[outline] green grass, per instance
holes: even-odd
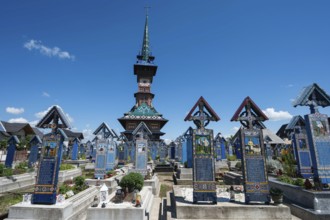
[[[0,198],[0,214],[8,213],[9,207],[22,201],[23,195],[19,193],[9,193],[1,197]]]
[[[73,169],[76,167],[70,164],[61,164],[60,167],[60,171]]]
[[[161,198],[166,197],[167,192],[172,190],[172,187],[168,185],[164,184],[161,184],[159,196]]]

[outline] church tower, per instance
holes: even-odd
[[[160,113],[158,113],[154,107],[152,102],[155,95],[151,91],[151,87],[153,78],[156,74],[157,70],[157,65],[154,64],[154,60],[155,58],[151,53],[149,42],[148,17],[148,13],[146,17],[143,37],[142,48],[140,52],[137,56],[137,61],[134,65],[134,75],[137,75],[138,91],[134,95],[136,102],[132,109],[122,117],[118,119],[118,120],[124,128],[125,130],[123,133],[129,141],[132,140],[132,133],[137,127],[141,122],[144,122],[152,133],[151,140],[156,141],[160,141],[160,136],[164,135],[164,133],[160,131],[165,124],[166,124],[168,120],[164,119]]]

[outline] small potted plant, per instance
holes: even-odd
[[[276,204],[281,204],[283,201],[283,191],[281,189],[273,187],[271,187],[270,192],[271,197],[275,205]]]

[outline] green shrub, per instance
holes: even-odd
[[[300,186],[304,186],[304,179],[300,178],[298,178],[294,180],[293,183],[295,185]]]
[[[5,165],[4,164],[0,164],[0,176],[3,176],[4,168],[5,170]]]
[[[60,168],[61,171],[66,170],[74,169],[76,167],[70,164],[62,164],[61,163]]]
[[[28,167],[28,162],[20,162],[19,164],[15,166],[15,169],[27,169]]]
[[[270,191],[270,195],[276,196],[283,195],[283,191],[281,189],[277,188],[271,187]]]
[[[235,161],[237,159],[236,155],[230,155],[232,156],[227,155],[227,160],[230,161]]]
[[[242,164],[240,160],[239,163],[238,161],[235,165],[235,169],[236,168],[239,170],[241,170]]]
[[[79,177],[76,177],[74,181],[75,183],[74,189],[73,190],[75,194],[79,193],[79,192],[84,190],[89,187],[85,184],[85,178],[81,176],[77,176]]]
[[[85,178],[81,176],[79,176],[75,178],[74,182],[76,186],[83,186],[85,182]]]
[[[283,175],[279,177],[278,180],[285,183],[292,184],[294,183],[294,180],[290,177],[286,175]]]
[[[6,168],[4,164],[0,164],[0,177],[7,176],[12,176],[13,174],[13,170],[10,168]]]
[[[131,192],[135,189],[141,190],[143,186],[144,182],[144,179],[142,175],[138,173],[129,173],[128,175],[124,176],[119,184],[122,188],[128,188],[129,192]]]
[[[68,186],[70,185],[64,184],[60,186],[59,189],[59,193],[64,195],[65,193],[73,189],[71,188],[73,187]]]

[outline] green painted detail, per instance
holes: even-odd
[[[140,116],[160,116],[160,115],[154,108],[149,106],[145,103],[142,103],[142,104],[134,109],[130,112],[129,111],[129,115]]]

